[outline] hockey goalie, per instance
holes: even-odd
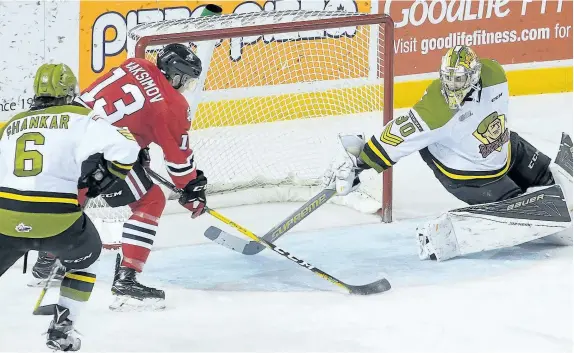
[[[385,125],[382,132],[365,141],[362,136],[341,136],[341,142],[345,150],[345,158],[334,164],[325,181],[334,180],[338,195],[345,195],[356,189],[360,183],[359,175],[363,170],[372,168],[379,172],[392,167],[401,158],[417,151],[447,191],[470,206],[449,211],[417,229],[420,258],[440,261],[468,254],[513,246],[540,238],[563,245],[572,245],[572,140],[568,134],[563,133],[559,153],[553,161],[508,127],[508,121],[513,118],[509,112],[509,90],[504,68],[494,60],[478,58],[474,51],[466,46],[457,46],[448,50],[442,60],[439,78],[431,83],[421,99],[408,112]]]

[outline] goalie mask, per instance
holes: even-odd
[[[442,59],[440,71],[441,91],[450,109],[460,109],[465,98],[473,88],[478,90],[481,71],[481,65],[477,56],[473,50],[466,46],[457,46],[450,49]]]
[[[201,73],[202,69],[201,61],[190,48],[181,44],[169,44],[162,49],[157,58],[157,66],[161,71],[174,89],[187,89],[190,83],[197,79]]]
[[[45,105],[53,105],[70,104],[78,92],[77,85],[77,80],[71,69],[66,64],[44,64],[38,68],[34,80],[34,98],[37,103],[41,103]]]

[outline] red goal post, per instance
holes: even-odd
[[[326,35],[325,42],[335,42],[326,30],[354,27],[375,28],[378,33],[375,39],[371,36],[369,41],[371,49],[363,49],[373,51],[373,39],[377,42],[374,50],[377,56],[376,65],[377,79],[382,81],[382,92],[378,93],[381,89],[373,89],[368,97],[361,96],[352,98],[362,101],[380,100],[382,94],[382,122],[386,123],[393,119],[393,55],[394,23],[387,14],[354,14],[335,11],[331,12],[301,11],[279,11],[270,13],[237,14],[156,22],[138,25],[130,31],[128,41],[128,50],[131,56],[150,59],[150,53],[156,52],[162,46],[172,43],[203,43],[238,38],[267,38],[275,38],[271,35],[293,34],[297,32],[323,31]],[[392,218],[392,171],[389,169],[383,173],[381,214],[383,222],[390,222]],[[331,59],[322,54],[307,54],[301,50],[301,57],[306,58],[316,55],[317,59],[311,59],[305,64],[310,68],[316,60],[319,65],[332,66],[333,61],[339,60],[341,56],[354,54],[352,49],[347,49],[347,54],[340,54],[339,50]],[[303,82],[315,85],[317,77],[301,78],[284,77],[284,81],[273,82],[273,85],[280,85],[284,83]],[[305,148],[304,142],[292,149],[313,149],[318,143],[312,142]],[[348,68],[339,67],[340,71],[354,71],[357,66],[364,66],[368,64],[353,64]],[[306,45],[311,53],[318,44],[312,44],[310,39]],[[291,40],[278,40],[273,44],[278,46]],[[274,61],[280,54],[269,54],[269,60]],[[220,67],[210,67],[209,70],[227,70]],[[363,131],[368,136],[378,131]],[[216,159],[226,153],[210,157]],[[267,120],[257,120],[254,125]],[[306,39],[294,38],[293,42]],[[235,64],[229,59],[230,67]],[[241,47],[242,54],[247,47]],[[195,154],[201,154],[201,148]],[[337,43],[328,45],[336,47]],[[321,49],[327,52],[332,49]],[[371,108],[372,112],[379,108]],[[353,110],[348,114],[356,114]],[[325,85],[332,79],[328,78]],[[225,122],[220,126],[227,126]]]

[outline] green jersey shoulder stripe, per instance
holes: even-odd
[[[421,100],[414,105],[413,109],[418,113],[421,118],[429,127],[432,130],[442,127],[454,116],[453,111],[448,106],[441,92],[441,83],[439,79],[436,79],[430,84]]]
[[[4,125],[0,130],[0,140],[5,130],[12,122],[32,116],[46,114],[73,114],[85,116],[89,115],[92,110],[84,107],[73,105],[65,105],[61,106],[57,106],[49,107],[43,109],[31,110],[25,111],[17,114],[4,124]]]
[[[490,59],[481,59],[480,61],[482,66],[481,73],[481,80],[483,88],[489,87],[506,82],[507,80],[505,72],[503,68],[499,63],[494,60]]]
[[[64,114],[68,113],[87,116],[91,111],[90,109],[84,107],[69,105],[62,106],[58,106],[50,107],[42,109],[34,110],[30,110],[23,112],[19,113],[6,122],[5,126],[9,125],[13,121],[25,118],[30,116],[46,114]]]

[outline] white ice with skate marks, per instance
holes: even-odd
[[[167,309],[162,312],[113,313],[106,308],[112,300],[110,289],[115,253],[105,252],[99,263],[98,279],[93,296],[77,326],[84,336],[82,351],[279,351],[474,352],[562,352],[572,349],[572,248],[560,248],[534,243],[439,263],[418,261],[413,230],[422,219],[461,204],[443,190],[417,154],[398,162],[395,171],[395,205],[398,221],[389,225],[378,224],[375,216],[365,215],[337,205],[325,205],[279,241],[281,247],[350,284],[363,284],[387,275],[394,288],[378,296],[358,297],[343,294],[335,287],[268,250],[250,258],[204,240],[202,233],[210,224],[232,231],[207,215],[193,222],[185,215],[168,216],[162,220],[156,245],[140,281],[166,289]],[[22,276],[21,261],[0,280],[0,302],[4,303],[0,323],[0,351],[48,351],[40,334],[46,330],[50,318],[31,316],[31,310],[40,290],[25,287],[30,275]],[[510,126],[551,157],[555,157],[561,131],[572,132],[572,94],[512,98],[511,108],[515,116]],[[226,208],[219,211],[261,235],[301,204],[292,203]],[[52,289],[47,295],[46,303],[54,302],[57,291]]]

